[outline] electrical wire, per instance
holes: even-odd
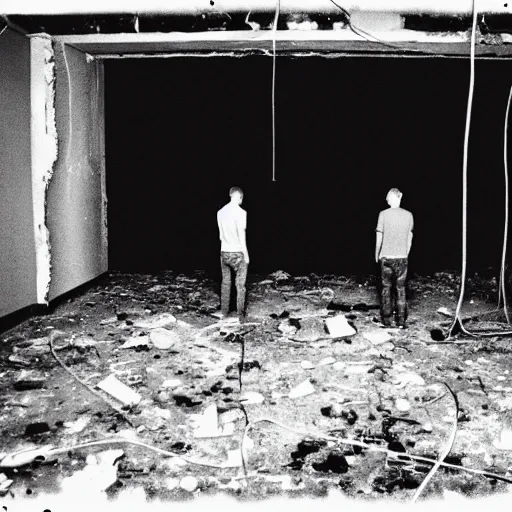
[[[506,319],[510,325],[510,319],[508,309],[505,282],[506,253],[508,240],[508,223],[509,201],[508,165],[508,134],[509,114],[512,95],[512,86],[510,90],[507,104],[504,129],[504,166],[505,188],[505,219],[504,234],[502,258],[500,276],[498,306],[499,308],[501,296],[503,299],[503,306]]]
[[[475,0],[472,3],[473,17],[471,39],[470,66],[470,80],[467,107],[464,142],[463,165],[463,186],[462,209],[462,261],[459,296],[453,322],[446,337],[448,339],[452,337],[457,330],[466,335],[474,337],[480,336],[483,337],[505,336],[512,335],[512,331],[469,331],[464,326],[460,314],[464,298],[467,267],[467,185],[468,163],[469,138],[475,78],[475,57],[476,37],[477,19],[478,13],[475,4]],[[506,222],[506,230],[508,227],[508,219]]]
[[[0,31],[0,36],[2,36],[5,31],[6,31],[8,27],[7,23],[4,28]]]
[[[272,181],[275,182],[276,160],[276,145],[275,140],[276,136],[275,113],[275,93],[276,71],[276,42],[277,28],[280,11],[280,0],[277,0],[274,19],[272,28],[273,36],[272,34],[273,48],[273,58],[272,81],[272,159],[272,167],[273,171],[272,176],[273,176]]]

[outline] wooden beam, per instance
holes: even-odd
[[[467,33],[446,33],[434,34],[408,30],[400,30],[385,32],[375,32],[371,34],[383,42],[370,42],[358,37],[348,29],[328,31],[277,31],[276,36],[276,49],[278,53],[303,53],[314,52],[318,53],[379,54],[469,56],[470,45]],[[127,55],[134,54],[222,52],[270,53],[272,49],[272,31],[250,31],[232,32],[214,31],[201,33],[175,33],[103,34],[68,36],[55,36],[55,40],[68,44],[92,55]],[[512,36],[502,33],[501,44],[477,44],[476,51],[477,57],[508,57],[512,55]]]

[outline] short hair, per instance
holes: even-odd
[[[243,193],[242,188],[234,186],[236,187],[232,187],[229,192],[229,196],[232,197],[235,193],[239,193],[243,198]]]
[[[403,194],[402,193],[398,188],[391,188],[388,193],[386,197],[387,199],[392,195],[396,196],[399,199],[401,199]]]

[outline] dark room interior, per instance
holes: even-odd
[[[272,158],[271,59],[257,55],[241,58],[180,58],[106,61],[106,138],[110,269],[123,271],[216,269],[218,262],[216,212],[228,199],[229,188],[236,184],[245,190],[244,208],[248,211],[248,243],[253,273],[282,268],[294,273],[323,272],[354,274],[373,272],[374,231],[379,210],[386,208],[385,197],[388,189],[396,186],[405,193],[402,206],[415,214],[415,236],[410,265],[411,272],[425,274],[460,267],[463,144],[469,82],[469,63],[463,59],[278,57],[276,80],[276,182],[272,180]],[[468,186],[468,271],[483,273],[499,269],[503,231],[504,196],[503,139],[505,111],[512,76],[506,62],[477,61],[469,157]]]

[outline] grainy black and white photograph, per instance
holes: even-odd
[[[77,0],[73,2],[2,0],[0,13],[0,504],[3,511],[60,512],[70,510],[258,509],[309,510],[319,507],[358,510],[507,507],[512,500],[512,256],[509,229],[509,113],[512,101],[512,3],[502,0]]]

